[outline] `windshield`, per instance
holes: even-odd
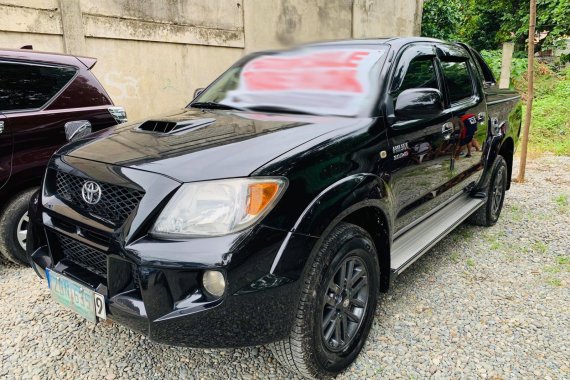
[[[327,47],[306,47],[285,51],[265,53],[248,57],[229,69],[192,102],[189,106],[209,108],[233,108],[256,111],[326,115],[357,116],[368,110],[376,99],[380,69],[385,50],[385,46],[363,47],[325,46]]]

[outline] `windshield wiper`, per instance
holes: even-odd
[[[310,115],[318,115],[318,114],[292,108],[277,106],[265,106],[261,105],[259,106],[255,106],[247,107],[247,110],[254,111],[262,112],[283,113],[293,114]]]
[[[243,109],[238,107],[232,106],[225,104],[213,102],[194,102],[196,103],[191,103],[190,106],[194,108],[209,109],[213,109],[232,110],[245,110]]]

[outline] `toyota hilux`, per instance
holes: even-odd
[[[513,155],[520,131],[521,99],[515,91],[499,89],[489,67],[475,50],[465,45],[420,37],[328,42],[302,46],[293,49],[256,53],[242,58],[199,94],[187,107],[133,123],[120,125],[66,145],[51,158],[40,195],[30,204],[29,256],[38,275],[46,279],[55,299],[93,322],[109,318],[164,344],[200,347],[231,347],[269,344],[280,362],[304,377],[335,376],[355,360],[372,326],[379,293],[388,290],[392,281],[430,248],[464,220],[487,227],[497,223],[511,178]]]

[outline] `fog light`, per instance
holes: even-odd
[[[224,293],[226,285],[224,275],[220,271],[210,270],[205,272],[204,272],[202,280],[204,289],[211,295],[217,297],[221,297]]]

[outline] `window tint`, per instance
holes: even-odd
[[[49,67],[14,63],[0,62],[0,111],[7,111],[39,108],[46,104],[56,93],[64,87],[75,74],[76,69],[67,67]]]
[[[402,83],[396,92],[396,96],[405,90],[413,88],[430,88],[439,89],[434,64],[432,59],[424,59],[422,60],[413,60],[410,64],[402,82]]]
[[[468,61],[462,61],[460,62],[441,62],[443,72],[446,85],[448,90],[450,101],[451,103],[459,101],[474,95],[473,86],[468,67]]]

